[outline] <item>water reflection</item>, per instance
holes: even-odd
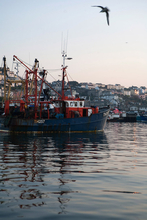
[[[18,206],[22,209],[30,209],[31,207],[48,206],[50,203],[50,209],[52,202],[57,209],[58,214],[64,214],[68,211],[66,209],[68,204],[72,198],[72,195],[79,192],[75,186],[77,180],[77,176],[81,173],[97,173],[102,172],[99,168],[100,163],[109,158],[109,150],[106,136],[104,133],[90,134],[70,134],[36,135],[27,135],[23,134],[15,135],[10,135],[6,134],[0,137],[0,164],[1,175],[0,179],[1,185],[0,190],[2,194],[0,198],[0,202],[8,207],[13,206]]]

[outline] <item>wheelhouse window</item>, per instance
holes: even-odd
[[[80,103],[80,107],[82,107],[83,106],[81,101]]]
[[[75,107],[77,107],[77,102],[75,102]]]
[[[58,101],[57,103],[56,101],[56,107],[60,106],[59,105]]]

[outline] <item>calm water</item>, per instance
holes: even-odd
[[[37,220],[62,219],[90,220],[103,219],[120,219],[122,220],[147,219],[147,124],[139,123],[108,123],[104,133],[90,134],[28,135],[16,135],[0,134],[0,219],[5,220],[26,220],[33,219]]]

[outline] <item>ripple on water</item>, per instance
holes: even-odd
[[[146,219],[147,215],[147,188],[146,179],[147,157],[147,150],[146,146],[147,138],[147,124],[135,123],[107,123],[105,131],[95,134],[66,134],[26,135],[22,134],[18,135],[8,135],[0,136],[0,204],[1,219],[21,219],[26,220],[35,218],[36,220],[57,219],[70,219],[68,218],[87,219]]]

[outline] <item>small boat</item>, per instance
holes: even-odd
[[[137,121],[137,117],[138,113],[134,111],[128,111],[130,112],[126,112],[126,115],[125,122],[136,122]]]
[[[123,122],[126,116],[125,112],[118,111],[120,110],[117,108],[114,109],[109,112],[109,114],[107,120],[109,122]]]
[[[107,120],[109,122],[117,122],[120,118],[120,111],[116,108],[114,109],[109,112],[109,114]]]
[[[109,106],[101,108],[95,106],[85,107],[85,100],[78,97],[72,95],[72,91],[70,88],[71,96],[65,96],[65,90],[64,86],[65,78],[67,75],[65,63],[66,54],[63,50],[62,57],[63,57],[62,74],[62,89],[61,94],[54,90],[48,83],[45,79],[46,71],[43,69],[42,74],[38,74],[37,64],[35,62],[35,67],[33,71],[14,55],[14,59],[17,59],[26,68],[25,75],[25,86],[25,92],[24,97],[20,98],[20,100],[16,100],[6,99],[5,102],[4,114],[1,118],[0,129],[1,132],[36,132],[40,133],[45,132],[55,133],[66,132],[93,132],[100,131],[104,130],[104,129],[110,109]],[[50,100],[43,100],[39,97],[41,97],[42,90],[44,83],[57,94],[57,98],[50,97]],[[30,84],[34,86],[34,94],[30,93],[31,89]],[[41,83],[38,90],[38,79]]]
[[[147,112],[145,112],[139,115],[137,115],[136,120],[139,122],[147,122]]]
[[[109,112],[109,114],[107,120],[109,122],[126,122],[126,112],[124,111],[118,111],[120,110],[116,108],[112,110]]]

